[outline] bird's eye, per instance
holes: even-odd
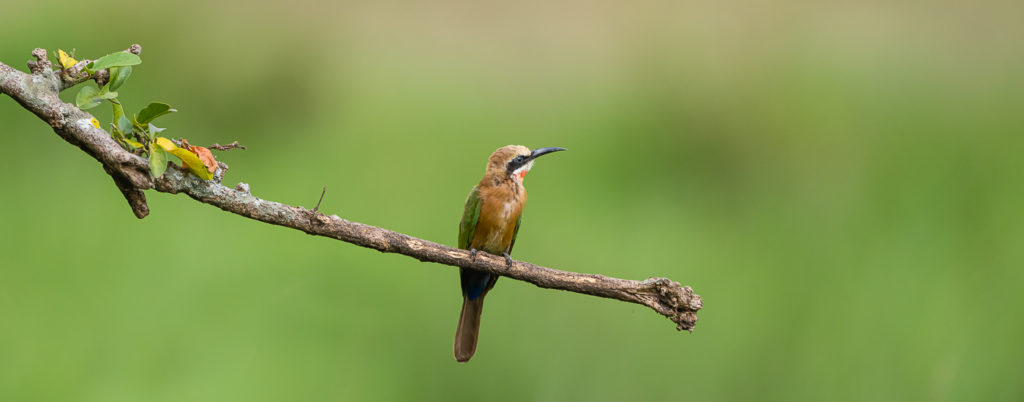
[[[520,155],[518,156],[516,156],[514,160],[517,162],[522,162],[524,160],[524,156]]]

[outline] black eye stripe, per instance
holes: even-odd
[[[506,168],[509,172],[513,171],[524,165],[526,160],[526,156],[522,155],[518,155],[508,162]]]

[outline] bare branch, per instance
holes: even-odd
[[[238,141],[234,141],[230,144],[222,145],[216,143],[206,148],[210,149],[224,151],[225,151],[237,148],[244,150],[247,148],[244,146],[239,144]]]
[[[151,178],[147,160],[124,149],[104,131],[90,124],[91,115],[59,99],[57,94],[71,82],[55,74],[46,58],[45,51],[38,55],[31,74],[25,74],[0,62],[0,90],[49,124],[57,134],[101,163],[129,203],[137,217],[144,218],[149,211],[143,190],[150,189],[172,194],[183,193],[196,200],[242,216],[268,223],[300,230],[308,234],[332,238],[383,252],[403,254],[422,261],[475,269],[531,283],[543,288],[558,289],[645,305],[676,322],[677,329],[692,331],[697,319],[696,312],[702,308],[702,300],[691,288],[665,278],[652,278],[642,281],[613,278],[600,275],[562,271],[519,261],[507,266],[504,257],[480,252],[474,260],[468,251],[451,247],[373,226],[346,220],[334,215],[329,216],[317,211],[261,199],[252,195],[247,184],[241,182],[232,189],[220,184],[227,165],[220,163],[213,180],[203,180],[174,164],[169,165],[162,178],[155,180]]]

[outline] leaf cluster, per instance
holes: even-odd
[[[83,71],[92,76],[103,70],[109,71],[109,78],[102,87],[87,84],[81,88],[76,97],[76,105],[83,110],[91,109],[106,101],[112,105],[113,115],[109,133],[123,147],[131,151],[138,151],[149,156],[151,175],[156,178],[162,177],[169,159],[168,155],[173,155],[182,161],[183,167],[187,167],[195,175],[205,180],[211,180],[218,165],[210,150],[204,147],[192,146],[184,139],[179,143],[167,138],[156,135],[165,130],[151,123],[157,118],[177,111],[168,104],[155,101],[130,116],[125,113],[125,109],[118,97],[118,89],[126,82],[133,72],[133,66],[141,64],[141,59],[138,55],[125,51],[109,54],[86,64]],[[80,63],[63,50],[58,49],[58,63],[66,69]],[[94,118],[92,122],[99,129],[99,122]]]

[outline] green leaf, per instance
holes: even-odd
[[[102,57],[92,62],[90,66],[91,69],[97,71],[108,68],[113,67],[127,66],[136,65],[141,63],[141,58],[137,55],[125,52],[116,52]]]
[[[119,103],[112,103],[113,115],[113,120],[116,124],[119,120],[119,119],[125,116],[123,106]]]
[[[151,138],[155,138],[154,136],[159,133],[166,130],[166,128],[160,128],[156,126],[153,124],[149,124],[148,126],[148,130]]]
[[[124,66],[122,67],[114,67],[110,68],[110,76],[108,85],[109,85],[111,91],[116,91],[119,87],[125,83],[132,73],[132,66]]]
[[[171,108],[169,104],[163,103],[155,102],[149,104],[136,115],[136,122],[140,125],[144,125],[150,122],[156,118],[165,114],[177,111]]]
[[[115,99],[118,95],[119,94],[115,91],[107,91],[108,88],[105,86],[103,91],[102,91],[96,96],[97,98],[106,100]]]
[[[112,120],[116,129],[119,133],[124,134],[128,133],[120,124],[120,119],[125,117],[123,106],[119,103],[112,103]]]
[[[128,118],[127,118],[122,114],[117,120],[117,128],[126,136],[132,132],[132,125]]]
[[[154,143],[150,143],[150,161],[151,175],[155,178],[161,178],[166,169],[168,161],[167,153],[162,147],[158,146]]]
[[[76,104],[80,109],[84,110],[92,108],[100,104],[102,99],[97,99],[97,95],[99,94],[99,90],[95,87],[87,85],[80,90],[76,97]]]
[[[137,120],[137,116],[133,114],[130,118],[134,128],[140,133],[145,133],[147,127],[142,125]]]

